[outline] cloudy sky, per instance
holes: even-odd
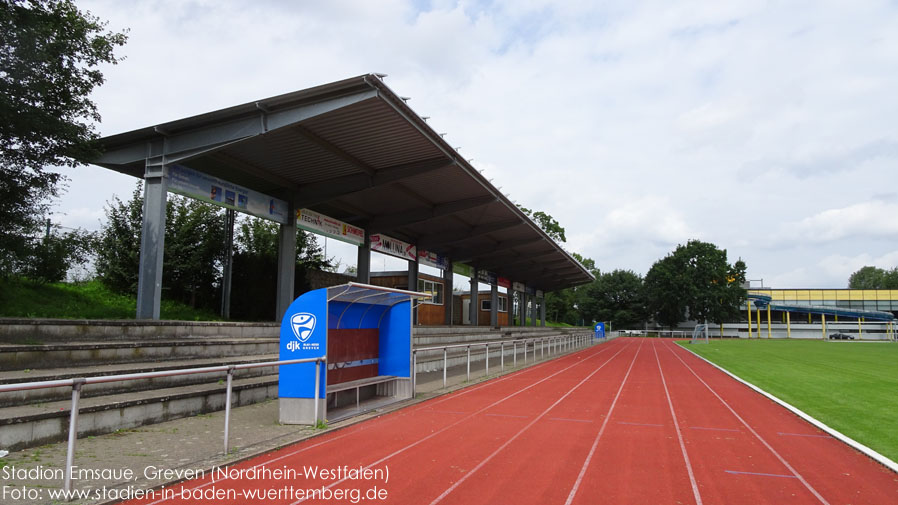
[[[475,2],[410,0],[251,1],[156,1],[76,0],[79,6],[108,21],[110,29],[130,29],[130,42],[119,52],[126,60],[106,70],[107,83],[94,94],[103,118],[99,133],[109,135],[370,72],[389,73],[386,82],[439,131],[516,202],[552,214],[567,230],[566,248],[594,259],[603,272],[623,267],[644,274],[653,262],[691,238],[711,241],[747,263],[749,276],[773,287],[846,287],[849,274],[861,266],[898,267],[898,3],[894,0],[812,1],[581,1],[503,0]],[[135,180],[94,166],[69,171],[70,189],[57,208],[62,225],[98,228],[107,199],[130,196]]]

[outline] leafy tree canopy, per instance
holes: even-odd
[[[646,318],[645,302],[643,292],[643,280],[641,276],[629,270],[618,270],[598,275],[596,281],[586,286],[581,308],[586,320],[597,321],[609,321],[613,329],[631,329],[641,327]]]
[[[655,263],[647,274],[644,282],[647,308],[656,320],[666,326],[674,326],[688,317],[698,321],[707,320],[718,324],[737,317],[746,294],[744,287],[746,266],[740,259],[732,265],[728,263],[726,250],[719,249],[713,244],[691,239],[686,245],[679,245],[674,252]]]
[[[94,122],[101,120],[96,106],[90,99],[91,92],[105,81],[99,66],[118,62],[113,50],[127,41],[125,34],[106,31],[106,24],[90,14],[80,12],[71,0],[0,0],[0,137],[0,274],[14,273],[16,267],[34,256],[30,241],[49,209],[49,199],[58,195],[62,175],[44,170],[49,166],[75,166],[96,156]]]
[[[872,266],[864,266],[849,277],[848,287],[851,289],[898,289],[898,267],[888,270]]]
[[[557,242],[566,242],[565,230],[556,219],[544,212],[540,211],[535,212],[530,209],[518,205],[519,209],[530,218],[548,235]]]

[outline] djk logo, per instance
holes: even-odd
[[[316,322],[316,319],[314,315],[309,313],[296,313],[291,319],[291,326],[294,334],[300,342],[305,342],[310,338],[314,330]]]

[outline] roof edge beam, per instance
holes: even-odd
[[[275,129],[315,117],[378,96],[377,90],[371,89],[361,92],[321,101],[267,112],[261,110],[254,114],[220,124],[214,124],[172,133],[165,127],[169,124],[158,125],[154,138],[165,139],[163,156],[171,156],[181,153],[203,151],[262,134]],[[146,144],[148,136],[123,145],[110,147],[93,163],[104,166],[133,163],[146,159]]]

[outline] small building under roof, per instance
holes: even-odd
[[[286,202],[286,219],[281,224],[277,316],[282,315],[294,297],[292,279],[297,211],[307,209],[364,231],[363,243],[359,243],[358,282],[369,283],[371,235],[390,236],[454,263],[472,266],[474,280],[480,270],[518,284],[524,298],[592,281],[592,274],[555,242],[482,175],[383,82],[383,74],[369,74],[102,138],[104,153],[95,164],[146,180],[137,311],[138,318],[159,318],[166,197],[174,171],[188,169]],[[409,287],[417,284],[417,263],[410,260]],[[444,271],[451,292],[452,267]],[[231,196],[230,206],[240,206]]]

